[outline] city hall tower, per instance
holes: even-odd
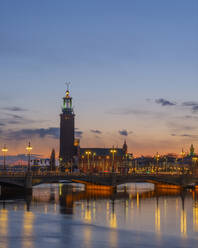
[[[73,160],[74,152],[74,120],[75,116],[73,111],[72,102],[72,97],[70,97],[69,87],[67,89],[65,97],[63,97],[63,103],[62,112],[60,115],[60,152],[59,157],[60,155],[60,161],[63,163],[71,162]]]

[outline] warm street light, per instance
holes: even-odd
[[[93,155],[93,165],[95,171],[95,159],[94,159],[96,155],[96,152],[94,152]]]
[[[184,149],[183,151],[183,147],[181,153],[182,158],[184,158],[185,154]]]
[[[89,160],[91,153],[91,151],[86,151],[85,153],[87,156],[88,168],[88,172],[90,168],[90,160]]]
[[[118,151],[114,149],[114,146],[113,149],[110,150],[110,153],[112,153],[112,174],[114,171],[114,161],[115,153]]]
[[[164,157],[165,163],[165,172],[167,172],[167,165],[168,159],[165,155]]]
[[[198,158],[196,157],[192,157],[192,163],[191,170],[192,176],[194,174],[194,170],[196,165],[197,165]]]
[[[3,169],[6,170],[6,153],[8,152],[8,148],[7,150],[6,145],[4,145],[4,147],[2,149],[4,161],[3,165]]]
[[[181,152],[182,160],[182,173],[184,173],[184,158],[186,153],[184,152],[183,147]]]
[[[155,158],[157,162],[157,174],[158,172],[159,167],[158,169],[159,166],[159,162],[158,164],[160,157],[160,156],[158,152],[157,152],[155,156]]]
[[[28,171],[30,171],[30,157],[32,148],[30,143],[29,141],[28,147],[27,145],[26,149],[28,152]]]

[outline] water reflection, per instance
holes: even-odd
[[[183,192],[173,189],[169,190],[164,188],[156,189],[150,184],[130,184],[119,186],[117,192],[110,190],[86,190],[84,186],[79,184],[55,184],[53,185],[44,185],[34,188],[32,195],[28,195],[17,197],[1,198],[0,207],[0,238],[4,240],[4,248],[8,247],[8,237],[11,231],[12,225],[12,220],[9,213],[15,213],[22,212],[23,214],[21,223],[17,223],[22,231],[23,238],[22,247],[36,247],[32,238],[35,234],[35,226],[38,222],[37,214],[49,215],[50,214],[69,216],[76,221],[81,221],[87,224],[91,224],[112,229],[108,236],[110,247],[117,247],[118,243],[117,231],[120,229],[151,232],[161,236],[165,234],[178,236],[183,238],[192,237],[197,239],[198,227],[198,192]],[[92,247],[92,230],[89,225],[84,228],[82,233],[85,247]]]
[[[198,201],[196,198],[193,204],[193,228],[195,232],[198,232]]]
[[[34,246],[33,242],[33,238],[32,235],[33,237],[34,220],[34,214],[32,212],[26,211],[24,212],[23,227],[23,237],[24,235],[23,246],[25,248],[33,248]]]
[[[187,215],[185,207],[185,196],[184,192],[181,192],[181,197],[182,207],[181,211],[180,222],[181,236],[185,238],[186,236],[187,238]]]
[[[90,248],[91,246],[91,238],[92,234],[91,236],[91,230],[90,226],[86,226],[84,229],[84,236],[83,234],[84,238],[84,243],[86,248]]]
[[[116,248],[118,245],[118,235],[116,231],[114,230],[113,230],[110,232],[109,239],[110,246]]]
[[[91,223],[92,217],[91,211],[89,207],[89,201],[87,201],[87,202],[84,214],[84,220],[89,223]]]
[[[113,228],[117,228],[117,218],[115,212],[112,212],[110,215],[110,221],[109,219],[110,225],[110,227]]]
[[[187,235],[187,223],[186,225],[187,221],[187,217],[186,212],[183,208],[181,211],[181,222],[180,220],[181,226],[181,235],[184,237],[188,236]]]
[[[160,209],[158,199],[158,197],[156,201],[155,214],[155,231],[158,233],[160,233],[160,225],[161,227],[160,218]]]
[[[2,248],[6,248],[8,247],[7,245],[8,239],[7,241],[8,231],[8,210],[7,210],[3,208],[3,209],[0,210],[0,236],[2,240],[3,238],[3,244]]]

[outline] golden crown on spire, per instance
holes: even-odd
[[[67,98],[71,97],[69,95],[69,84],[70,86],[71,82],[66,82],[65,84],[67,85],[66,98]]]
[[[66,93],[66,98],[67,98],[71,97],[69,95],[69,90],[67,90]]]

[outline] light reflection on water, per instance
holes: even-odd
[[[8,227],[8,211],[5,209],[1,209],[0,212],[0,237],[4,240],[3,247],[1,248],[5,248],[9,247],[7,245],[8,239],[7,241]]]
[[[155,189],[152,184],[128,184],[119,186],[116,193],[109,190],[90,190],[86,191],[84,186],[79,184],[55,184],[53,185],[44,185],[34,188],[32,197],[30,196],[7,199],[1,199],[0,204],[0,240],[2,243],[1,247],[5,248],[9,247],[9,238],[13,229],[17,229],[19,237],[21,235],[21,242],[18,247],[27,247],[32,248],[37,247],[35,239],[39,234],[37,233],[39,229],[38,225],[43,226],[42,232],[47,236],[45,240],[50,240],[50,244],[54,242],[62,242],[60,233],[56,230],[61,230],[62,228],[60,223],[64,222],[63,226],[68,228],[67,224],[68,218],[72,221],[80,221],[85,224],[81,234],[76,230],[76,226],[72,227],[70,231],[74,236],[75,232],[77,240],[82,239],[82,247],[92,247],[94,234],[94,230],[90,225],[106,228],[110,230],[106,241],[110,247],[119,247],[119,238],[118,231],[122,230],[153,233],[159,237],[167,235],[173,235],[184,240],[188,238],[198,239],[198,192],[180,192],[179,190]],[[46,216],[52,216],[57,220],[56,225],[49,226],[41,222],[40,216]],[[95,237],[95,241],[99,237]],[[52,233],[52,236],[47,234]]]
[[[34,247],[33,242],[31,238],[33,233],[34,221],[34,216],[33,212],[27,211],[24,212],[23,229],[24,229],[23,232],[23,236],[24,238],[23,243],[23,247],[26,248],[32,248]]]

